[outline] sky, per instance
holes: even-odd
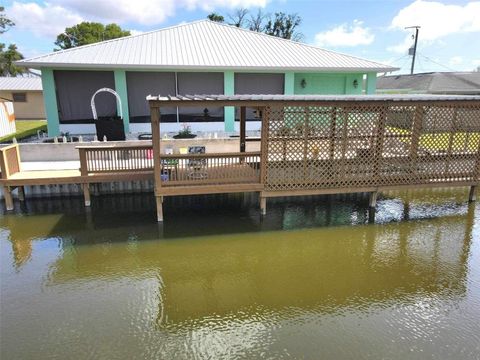
[[[471,71],[480,67],[480,1],[372,0],[178,0],[2,0],[7,16],[15,21],[16,26],[1,36],[0,42],[16,44],[26,58],[51,52],[57,35],[67,27],[83,21],[95,21],[105,23],[117,23],[123,28],[138,33],[205,18],[211,12],[226,15],[241,7],[246,8],[255,14],[259,8],[270,14],[277,12],[296,13],[303,19],[300,28],[305,43],[399,67],[396,74],[409,73],[411,60],[407,49],[413,45],[412,30],[404,30],[406,26],[420,25],[415,72],[446,71]]]

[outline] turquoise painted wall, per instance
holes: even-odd
[[[226,132],[233,132],[235,123],[235,108],[231,106],[226,106],[228,107],[224,107],[224,128]],[[224,95],[234,95],[234,71],[225,71],[224,74]]]
[[[377,74],[375,73],[369,73],[367,74],[366,85],[366,94],[375,94],[376,90],[376,84]]]
[[[306,95],[309,94],[327,95],[344,94],[362,94],[363,74],[360,73],[356,74],[330,74],[308,73],[296,73],[294,79],[294,93]],[[354,80],[357,80],[357,87],[354,86]],[[305,80],[303,88],[302,84],[302,80]]]
[[[41,72],[43,95],[47,120],[47,125],[48,135],[51,137],[60,135],[59,124],[59,118],[58,109],[54,79],[53,70],[51,69],[42,68]]]
[[[119,108],[120,106],[117,101],[117,113],[119,114],[122,112],[124,125],[125,133],[129,132],[129,118],[128,95],[127,90],[126,71],[124,70],[115,70],[114,73],[115,86],[115,90],[119,96],[121,100],[121,112]]]

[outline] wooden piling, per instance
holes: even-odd
[[[476,199],[476,192],[477,186],[475,185],[473,186],[470,187],[470,188],[468,201],[470,202],[474,202]]]
[[[378,192],[374,191],[376,192],[371,192],[369,198],[369,206],[370,208],[374,208],[376,207]]]

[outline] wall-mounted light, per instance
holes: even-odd
[[[358,81],[356,78],[353,82],[353,87],[356,88],[358,87]]]
[[[304,77],[303,79],[302,79],[300,84],[302,88],[305,88],[307,85],[307,83]]]

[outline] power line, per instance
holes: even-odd
[[[454,72],[455,70],[434,60],[424,55],[419,52],[419,56],[420,55],[427,60],[448,70]]]

